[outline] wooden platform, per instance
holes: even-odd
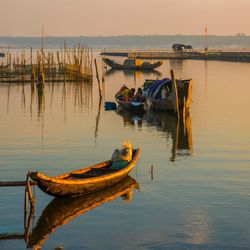
[[[188,59],[195,60],[212,60],[225,61],[246,62],[250,62],[250,51],[228,51],[212,50],[207,52],[203,51],[178,52],[170,51],[172,50],[152,50],[134,51],[128,50],[126,51],[105,51],[101,53],[101,55],[106,56],[122,56],[126,57],[133,56],[139,59],[167,59],[184,60]]]

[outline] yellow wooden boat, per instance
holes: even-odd
[[[30,177],[36,182],[38,187],[47,194],[58,197],[71,196],[76,196],[88,194],[104,188],[109,187],[119,182],[127,176],[134,166],[138,158],[140,152],[140,148],[133,150],[132,160],[123,168],[120,170],[112,169],[110,160],[105,161],[89,167],[84,168],[67,173],[52,177],[49,177],[39,172],[31,172]]]

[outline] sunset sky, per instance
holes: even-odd
[[[165,35],[173,35],[177,34],[192,35],[200,35],[204,34],[205,24],[208,28],[208,34],[213,35],[234,35],[238,33],[244,33],[250,36],[250,0],[104,0],[4,0],[0,0],[0,7],[1,11],[0,20],[0,35],[11,36],[40,36],[42,24],[44,27],[45,35],[62,36],[72,36],[87,35],[94,36],[127,35],[152,35],[156,34]]]

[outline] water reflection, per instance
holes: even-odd
[[[156,70],[149,70],[151,71],[143,70],[138,71],[132,70],[127,69],[125,70],[109,69],[110,70],[106,70],[104,76],[109,76],[113,75],[113,76],[117,73],[122,72],[126,77],[126,75],[129,76],[133,76],[131,77],[135,76],[140,77],[143,75],[143,76],[147,76],[152,75],[156,77],[161,77],[161,75],[162,75],[160,71]]]
[[[142,78],[151,78],[149,79],[155,78],[153,79],[160,78],[162,75],[162,73],[156,70],[149,70],[151,71],[143,70],[128,70],[130,69],[123,70],[125,69],[121,70],[110,69],[106,71],[105,70],[104,77],[120,77],[124,78],[125,82],[128,82],[132,80],[133,78],[133,86],[136,87],[137,87]],[[118,76],[122,73],[123,76]]]
[[[94,136],[96,140],[98,136],[98,130],[100,118],[101,109],[102,101],[103,100],[99,99],[98,112],[96,118],[96,119],[95,131]]]
[[[115,185],[111,187],[95,192],[91,194],[80,197],[66,198],[62,199],[58,198],[54,198],[47,206],[43,211],[41,215],[28,240],[27,247],[35,249],[40,249],[42,244],[45,242],[49,235],[53,232],[58,228],[66,224],[73,219],[78,216],[94,208],[115,199],[120,196],[126,203],[132,201],[132,189],[139,189],[139,186],[136,181],[132,177],[128,176],[127,178]]]
[[[183,75],[184,71],[184,66],[185,60],[179,60],[171,59],[173,60],[169,60],[169,65],[170,69],[174,69],[177,76],[178,75]]]
[[[38,114],[38,118],[40,118],[42,114],[45,110],[45,91],[43,89],[39,88],[37,88],[37,104]]]
[[[175,71],[179,70],[177,71],[182,71],[183,69],[184,60],[180,60],[173,59],[169,60],[170,69],[171,68],[177,70]]]
[[[208,244],[210,241],[211,236],[210,233],[210,220],[206,213],[203,210],[199,209],[194,209],[188,216],[186,219],[185,231],[188,236],[187,243],[192,244]]]
[[[163,131],[166,135],[167,140],[172,139],[172,147],[170,160],[175,161],[177,156],[188,156],[192,155],[193,148],[192,137],[192,125],[191,118],[188,112],[186,116],[182,117],[178,120],[177,117],[170,113],[163,112],[157,111],[150,109],[146,112],[132,113],[126,110],[118,108],[115,112],[121,116],[122,116],[124,126],[137,127],[147,126],[156,128],[158,130]]]
[[[43,114],[49,105],[52,110],[54,104],[54,98],[57,99],[59,95],[54,96],[55,88],[59,92],[61,91],[62,95],[61,100],[61,106],[64,112],[65,120],[67,116],[67,108],[72,100],[73,101],[74,111],[83,112],[83,108],[87,107],[89,109],[92,105],[92,91],[93,85],[91,80],[86,82],[75,82],[53,83],[47,83],[44,89],[38,88],[40,87],[35,87],[34,83],[30,83],[30,89],[28,84],[21,83],[21,91],[18,92],[21,99],[21,110],[25,112],[28,104],[29,112],[31,117],[33,116],[34,110],[37,110],[37,114],[38,120],[42,120]],[[17,97],[15,94],[11,95],[11,90],[16,88],[19,90],[19,85],[8,84],[7,89],[7,112],[8,114],[10,105]],[[30,95],[30,101],[28,100]],[[36,107],[33,106],[36,105]]]
[[[134,126],[142,127],[143,121],[146,117],[146,112],[142,110],[135,111],[131,112],[129,110],[123,109],[119,105],[115,111],[115,112],[122,117],[124,126],[136,127]]]

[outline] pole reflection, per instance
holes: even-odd
[[[115,112],[122,117],[124,126],[135,127],[139,127],[139,128],[144,126],[149,127],[153,127],[160,131],[164,132],[168,141],[170,138],[172,141],[172,147],[171,152],[170,161],[175,161],[177,157],[191,156],[193,151],[192,132],[192,123],[191,118],[189,113],[183,117],[182,115],[179,120],[175,115],[164,112],[157,111],[150,109],[146,112],[136,113],[126,110],[119,108]]]

